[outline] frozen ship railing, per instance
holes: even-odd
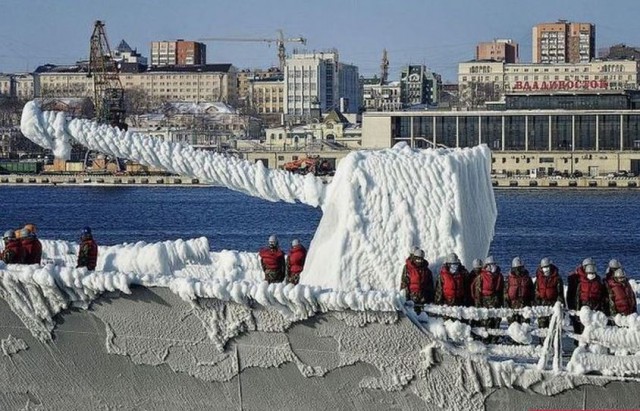
[[[464,351],[485,356],[493,361],[512,361],[543,370],[576,374],[597,374],[620,377],[640,377],[640,316],[636,315],[608,317],[603,313],[584,307],[579,311],[567,310],[558,302],[553,306],[538,306],[519,309],[496,308],[456,307],[433,305],[421,306],[423,313],[415,318],[426,332],[430,333],[447,347],[458,353]],[[518,313],[532,324],[513,323],[509,328],[491,329],[471,323],[492,318],[502,319]],[[489,336],[511,337],[511,341],[500,344],[486,344],[472,337],[485,338]],[[570,316],[579,317],[584,327],[582,334],[575,334],[568,320]],[[540,329],[534,320],[541,317],[549,317],[549,327]]]

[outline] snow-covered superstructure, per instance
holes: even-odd
[[[21,124],[22,133],[36,143],[53,151],[57,157],[67,158],[74,140],[90,149],[198,179],[272,201],[298,202],[323,208],[323,216],[309,249],[309,254],[301,280],[302,284],[338,291],[398,289],[402,265],[413,245],[423,248],[429,261],[436,264],[447,254],[455,251],[465,264],[470,264],[472,259],[487,256],[497,214],[490,177],[490,152],[486,146],[463,149],[414,150],[403,144],[387,150],[351,152],[339,165],[332,182],[327,185],[312,175],[301,176],[219,154],[196,150],[187,145],[165,141],[133,132],[128,132],[82,119],[69,119],[62,112],[42,112],[36,102],[28,102],[24,109]]]

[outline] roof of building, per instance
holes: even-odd
[[[177,114],[211,114],[218,113],[235,114],[237,110],[223,102],[203,102],[199,103],[187,102],[168,102],[165,106],[166,111],[171,111]]]
[[[336,109],[331,109],[326,115],[324,121],[324,123],[330,122],[330,121],[343,124],[348,124],[349,122],[347,118],[339,111]]]
[[[78,62],[77,64],[71,65],[61,65],[47,64],[37,67],[34,71],[34,73],[46,73],[50,72],[55,73],[84,73],[88,72],[88,64],[84,64],[87,62]]]
[[[230,72],[233,65],[230,63],[223,63],[221,64],[190,65],[178,66],[171,65],[169,66],[152,66],[147,69],[147,71],[154,72],[226,72]]]
[[[133,51],[133,50],[123,38],[117,47],[116,50],[120,52],[128,52],[132,53]]]

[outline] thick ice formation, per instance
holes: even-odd
[[[68,120],[63,112],[42,112],[35,101],[26,104],[23,110],[21,122],[21,129],[24,135],[42,147],[52,150],[56,157],[68,159],[71,151],[71,145],[74,140],[90,149],[121,158],[132,159],[144,165],[162,168],[170,172],[199,179],[204,182],[222,186],[271,201],[301,202],[315,207],[322,203],[325,188],[321,180],[311,175],[301,176],[283,171],[266,169],[261,163],[254,164],[225,155],[195,149],[188,145],[165,141],[133,132],[126,132],[90,121],[78,119]]]
[[[401,269],[412,245],[416,245],[424,249],[432,267],[439,267],[443,257],[455,251],[464,263],[470,265],[472,259],[486,256],[492,238],[497,212],[490,179],[490,152],[486,146],[464,149],[412,150],[408,146],[400,144],[390,150],[353,152],[342,161],[328,189],[323,208],[324,213],[312,242],[301,282],[340,290],[363,289],[399,289]]]
[[[324,213],[309,250],[309,254],[301,280],[303,284],[342,291],[365,290],[396,290],[399,285],[401,268],[410,249],[415,245],[425,249],[427,258],[436,267],[447,253],[456,252],[465,264],[469,264],[473,258],[484,257],[488,251],[497,214],[490,178],[490,152],[486,146],[464,149],[413,150],[402,143],[390,150],[353,152],[341,161],[334,178],[327,188],[313,176],[301,177],[220,155],[196,150],[189,146],[168,142],[135,133],[124,132],[86,120],[67,120],[64,113],[41,112],[36,102],[30,102],[24,108],[21,124],[23,134],[41,146],[51,149],[58,156],[68,156],[72,139],[92,149],[202,180],[270,200],[297,201],[314,206],[321,205]]]

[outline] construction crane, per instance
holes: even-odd
[[[125,115],[124,90],[119,78],[117,63],[113,59],[106,35],[104,22],[97,20],[94,24],[94,28],[90,40],[90,50],[88,76],[93,78],[95,117],[97,122],[110,125],[124,130],[128,127],[124,121]],[[119,159],[89,150],[85,155],[85,170],[102,172],[107,171],[124,171],[124,163]],[[113,167],[109,165],[115,163]]]
[[[229,38],[225,37],[207,38],[198,39],[201,41],[216,41],[255,42],[276,43],[278,51],[279,67],[282,72],[284,71],[285,61],[286,60],[285,43],[297,43],[306,44],[306,38],[301,37],[289,38],[285,38],[282,30],[278,28],[278,38],[273,39],[271,38]]]

